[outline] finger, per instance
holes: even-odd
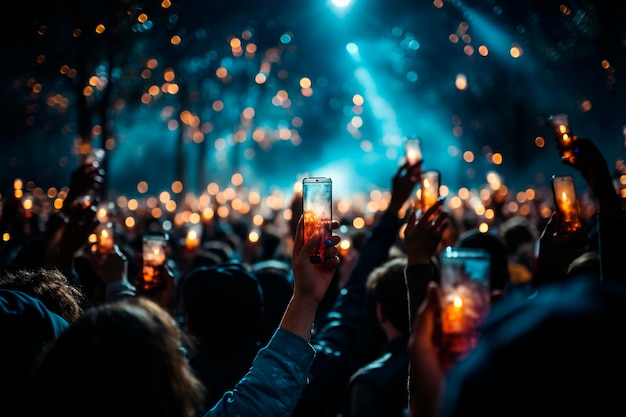
[[[399,166],[394,176],[394,178],[398,178],[401,177],[403,172],[408,169],[410,163],[406,162]]]
[[[297,258],[302,249],[304,242],[304,225],[303,221],[304,217],[301,215],[297,223],[296,232],[294,241],[293,258]]]
[[[442,206],[444,202],[445,198],[446,197],[440,197],[424,214],[424,216],[428,218],[429,217],[438,211]]]
[[[416,217],[416,211],[415,209],[411,209],[411,210],[407,224],[405,231],[405,236],[410,233],[415,229]]]
[[[325,241],[327,247],[331,247],[337,245],[341,241],[341,237],[338,235],[333,235],[329,237],[326,242]]]

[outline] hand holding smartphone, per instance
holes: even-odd
[[[332,180],[328,177],[308,177],[303,179],[302,186],[303,191],[302,196],[304,224],[304,241],[305,243],[312,239],[317,240],[313,253],[309,254],[311,263],[322,263],[325,257],[326,242],[332,235]]]
[[[553,175],[551,181],[555,206],[557,212],[559,216],[559,222],[556,229],[561,233],[572,233],[582,228],[582,224],[580,220],[579,205],[575,190],[574,178],[570,175],[560,176]]]

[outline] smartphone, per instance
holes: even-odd
[[[100,223],[96,228],[96,241],[95,250],[100,253],[104,254],[112,252],[115,243],[114,239],[115,239],[113,224],[112,222],[107,222],[105,223]]]
[[[165,233],[150,232],[143,235],[142,240],[142,279],[140,285],[143,290],[148,290],[164,286],[166,282],[164,275],[164,269],[167,259],[167,255],[169,235]]]
[[[412,166],[418,163],[422,160],[422,153],[420,145],[420,138],[410,138],[405,140],[404,146],[405,152],[405,159],[407,163]]]
[[[311,263],[320,263],[325,259],[326,242],[332,235],[332,180],[328,177],[307,177],[302,180],[302,195],[304,226],[304,244],[314,238],[317,240],[316,244],[310,256]]]
[[[439,190],[441,181],[441,173],[437,170],[426,170],[421,172],[420,183],[420,193],[419,206],[422,210],[424,212],[434,205],[438,200],[440,196]]]
[[[568,149],[575,140],[576,139],[571,130],[568,114],[562,113],[549,116],[549,120],[551,125],[557,148],[563,153],[568,153],[568,155],[562,155],[567,157],[571,153]]]
[[[558,232],[565,233],[570,233],[579,230],[582,226],[579,209],[579,204],[575,189],[574,179],[571,175],[559,176],[553,175],[551,181],[554,201],[556,210],[559,215],[559,222],[557,226]]]

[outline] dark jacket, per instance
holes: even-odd
[[[379,358],[364,366],[354,373],[349,382],[346,394],[342,417],[402,417],[406,415],[408,404],[408,370],[409,362],[407,350],[409,335],[403,334],[388,342],[383,353]]]

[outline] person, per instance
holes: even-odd
[[[620,347],[621,334],[617,330],[626,318],[623,307],[626,297],[625,284],[613,282],[601,288],[593,275],[544,285],[533,297],[495,305],[483,328],[476,348],[463,360],[451,366],[442,365],[440,348],[433,341],[436,319],[440,308],[438,287],[432,282],[426,304],[414,325],[415,331],[410,343],[411,368],[417,376],[412,376],[412,416],[456,416],[481,414],[487,416],[510,415],[514,416],[535,415],[541,416],[590,414],[595,415],[610,415],[620,408],[621,386],[616,382],[626,369],[626,362]]]
[[[2,335],[2,343],[0,343],[0,360],[2,360],[0,378],[0,415],[7,417],[15,417],[19,416],[25,400],[25,394],[29,385],[39,357],[49,343],[56,339],[69,327],[69,323],[64,318],[47,308],[43,301],[22,291],[0,287],[0,331]]]
[[[89,235],[93,233],[100,222],[97,216],[97,205],[102,199],[102,192],[105,175],[103,168],[88,162],[72,171],[68,193],[65,199],[59,215],[62,220],[61,224],[55,228],[47,244],[42,266],[59,268],[71,281],[78,281],[74,266],[74,259],[77,252],[87,244]]]
[[[622,407],[620,377],[626,369],[626,362],[620,344],[622,337],[620,330],[626,318],[626,277],[623,266],[624,243],[621,238],[626,232],[626,219],[612,184],[608,167],[597,147],[588,139],[576,138],[563,158],[563,162],[579,170],[597,199],[597,258],[584,251],[581,262],[590,262],[587,268],[580,268],[579,257],[570,260],[569,248],[581,246],[584,239],[576,234],[559,232],[556,226],[559,217],[555,212],[545,226],[539,241],[539,252],[535,271],[541,278],[530,297],[519,297],[494,305],[481,330],[477,345],[464,359],[455,363],[444,363],[437,318],[440,314],[440,297],[437,282],[429,283],[428,294],[413,322],[413,329],[408,346],[411,365],[410,380],[411,391],[410,416],[514,415],[612,415]],[[563,265],[569,261],[568,267],[563,276]],[[556,268],[550,268],[551,261],[556,261]]]
[[[212,267],[199,267],[192,270],[179,281],[182,311],[180,320],[186,332],[192,339],[189,354],[190,364],[195,374],[203,383],[206,389],[206,409],[215,404],[227,390],[233,387],[238,380],[242,378],[250,367],[259,349],[265,304],[264,295],[261,285],[256,277],[247,267],[238,262],[224,262]]]
[[[346,389],[343,407],[341,417],[392,416],[404,417],[408,402],[407,382],[408,362],[407,344],[409,336],[408,299],[404,273],[407,262],[406,256],[398,256],[389,260],[371,272],[367,281],[367,287],[376,301],[376,314],[378,322],[386,337],[386,343],[379,357],[361,367],[351,376]]]
[[[515,215],[503,221],[498,228],[498,233],[505,245],[508,260],[509,278],[512,285],[524,285],[528,284],[532,277],[532,271],[534,267],[535,255],[535,248],[539,235],[537,228],[533,222],[526,217],[519,215]]]
[[[300,218],[291,263],[294,276],[294,293],[281,322],[270,342],[259,351],[248,373],[210,410],[201,410],[202,385],[195,376],[181,350],[181,331],[171,315],[156,303],[145,297],[130,297],[96,306],[88,310],[65,331],[45,352],[36,370],[31,388],[28,392],[22,417],[32,417],[46,414],[70,416],[125,416],[149,415],[153,417],[190,417],[202,414],[208,417],[233,416],[290,416],[308,380],[308,372],[316,352],[309,342],[316,309],[324,295],[339,263],[337,247],[339,236],[334,234],[326,243],[328,247],[322,264],[311,264],[308,256],[316,241],[303,242],[303,224]],[[333,222],[333,228],[338,228],[338,222]]]
[[[440,249],[443,237],[450,225],[450,215],[443,209],[444,199],[441,198],[425,212],[419,211],[412,211],[409,217],[405,231],[404,238],[407,257],[407,264],[404,272],[408,303],[407,315],[409,319],[410,331],[410,339],[415,337],[414,322],[417,317],[418,311],[428,294],[428,287],[431,283],[440,283],[440,277],[439,264],[436,260],[436,255]],[[414,411],[415,399],[417,395],[424,395],[429,399],[433,385],[424,384],[415,389],[414,378],[409,377],[417,374],[413,367],[418,366],[420,370],[425,369],[409,354],[409,360],[407,382],[408,399],[407,404],[410,411]],[[425,375],[430,376],[426,371]]]
[[[385,344],[384,335],[376,320],[373,298],[366,288],[367,278],[373,269],[389,259],[389,254],[397,239],[400,230],[404,223],[404,206],[412,195],[421,170],[421,163],[413,165],[403,164],[397,169],[392,178],[391,198],[388,207],[380,216],[359,247],[359,256],[351,270],[346,284],[342,287],[336,300],[327,315],[324,326],[313,335],[311,342],[317,353],[310,370],[310,382],[304,390],[294,412],[294,417],[333,416],[341,412],[343,396],[350,377],[358,368],[379,356]]]

